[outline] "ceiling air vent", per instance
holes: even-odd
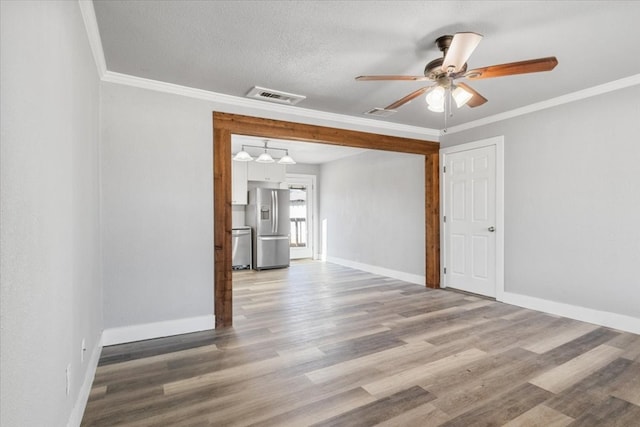
[[[397,112],[397,110],[391,110],[380,108],[374,108],[370,110],[365,112],[364,114],[369,115],[380,117],[387,117]]]
[[[285,92],[254,86],[246,95],[246,97],[282,104],[289,105],[294,105],[298,103],[306,98],[305,96],[293,94]]]

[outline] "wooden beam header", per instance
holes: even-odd
[[[213,112],[214,129],[225,129],[232,133],[242,135],[310,142],[352,147],[418,154],[429,154],[438,153],[440,147],[438,142],[376,134],[371,133],[289,122],[225,113]],[[371,144],[374,138],[375,143]]]

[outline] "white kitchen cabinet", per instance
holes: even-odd
[[[286,181],[286,165],[275,163],[267,163],[249,162],[248,165],[247,175],[249,181],[258,181],[281,182]]]
[[[247,173],[248,169],[248,163],[246,162],[232,160],[232,205],[246,205],[248,201]]]

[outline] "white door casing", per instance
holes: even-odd
[[[504,239],[503,220],[503,137],[497,137],[472,143],[441,149],[442,177],[441,181],[442,231],[441,253],[442,259],[442,287],[450,287],[478,294],[500,298],[504,292],[503,273],[503,243]]]

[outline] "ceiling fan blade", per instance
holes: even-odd
[[[444,58],[442,66],[442,70],[446,72],[453,68],[453,72],[457,72],[462,68],[478,45],[484,36],[471,32],[463,32],[461,33],[456,33],[453,38]]]
[[[457,85],[473,95],[471,99],[467,101],[466,105],[472,108],[479,106],[489,101],[468,85],[464,83],[459,82]]]
[[[503,64],[484,67],[471,70],[465,73],[465,77],[472,79],[481,79],[499,77],[519,74],[541,72],[553,70],[558,63],[557,59],[554,57],[546,57],[543,58]]]
[[[374,75],[370,76],[359,76],[354,79],[361,81],[370,81],[391,80],[415,81],[425,81],[430,79],[425,76],[417,76],[395,75]]]
[[[411,101],[426,92],[434,86],[428,86],[419,89],[411,93],[389,105],[384,110],[393,110]]]

